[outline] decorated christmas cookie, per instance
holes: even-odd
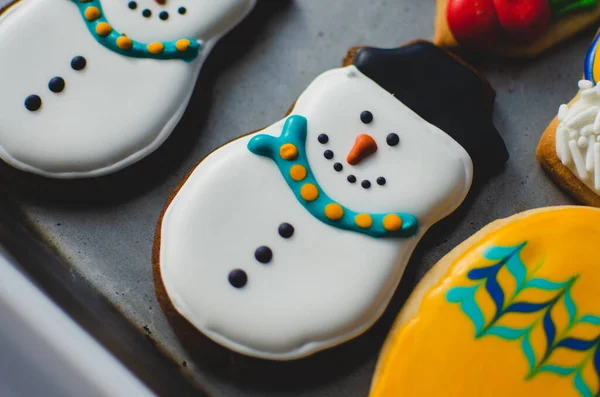
[[[494,94],[490,86],[470,68],[429,42],[417,42],[398,49],[363,48],[352,52],[345,67],[331,70],[316,78],[298,99],[289,116],[271,126],[238,139],[216,150],[201,162],[174,193],[166,207],[157,230],[154,258],[157,292],[167,313],[182,317],[214,341],[234,351],[261,358],[287,360],[300,358],[359,336],[379,318],[393,294],[415,245],[431,225],[457,209],[472,186],[473,166],[479,172],[497,171],[508,158],[503,142],[490,120]]]
[[[372,386],[371,397],[406,396],[554,396],[569,397],[597,396],[600,390],[600,272],[597,239],[600,234],[600,210],[588,207],[557,207],[534,210],[492,223],[460,245],[441,260],[419,284],[403,308],[381,354]]]
[[[600,5],[597,0],[437,0],[434,42],[441,46],[452,48],[462,47],[473,51],[490,52],[506,56],[529,57],[537,55],[549,48],[585,29],[600,20]]]
[[[117,171],[142,159],[161,145],[177,125],[186,107],[202,64],[217,40],[243,18],[253,7],[256,0],[21,0],[15,2],[0,15],[0,142],[0,158],[10,165],[21,170],[53,178],[76,178],[100,176]]]
[[[557,116],[548,127],[541,139],[537,151],[537,156],[543,167],[561,187],[583,203],[594,206],[600,207],[600,88],[597,84],[600,79],[600,53],[598,47],[600,39],[597,35],[586,57],[584,79],[578,82],[579,93],[568,105],[564,104],[560,106]]]

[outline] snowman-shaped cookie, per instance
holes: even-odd
[[[240,21],[254,6],[255,0],[21,0],[9,7],[0,17],[0,144],[0,158],[10,165],[21,170],[53,178],[76,178],[100,176],[117,171],[140,160],[159,147],[175,128],[185,110],[203,62],[218,39]]]
[[[473,163],[482,168],[498,168],[506,159],[504,144],[489,119],[492,91],[473,71],[442,50],[426,42],[419,42],[394,50],[361,49],[346,67],[328,71],[312,82],[286,118],[261,131],[240,138],[213,152],[197,166],[168,204],[158,227],[155,263],[159,288],[165,288],[169,302],[183,317],[211,339],[235,351],[252,356],[277,360],[297,359],[351,339],[368,329],[381,315],[394,292],[413,249],[430,226],[456,209],[466,197],[472,183]],[[451,102],[457,88],[472,97]]]

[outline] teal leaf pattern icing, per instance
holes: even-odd
[[[486,265],[474,268],[467,273],[467,277],[473,284],[451,288],[446,294],[446,300],[450,303],[459,305],[461,310],[474,325],[476,339],[487,337],[496,337],[508,341],[520,341],[520,348],[528,364],[529,372],[525,377],[526,381],[541,373],[549,373],[566,378],[571,378],[572,385],[580,396],[600,397],[600,387],[591,385],[584,379],[583,372],[591,363],[597,380],[596,384],[600,384],[600,328],[595,339],[588,340],[579,338],[569,334],[577,324],[586,324],[600,327],[600,316],[593,314],[579,314],[577,305],[572,296],[571,291],[578,278],[577,274],[566,281],[549,280],[535,275],[540,266],[528,268],[521,258],[521,253],[527,242],[511,247],[494,246],[486,250],[483,255]],[[555,362],[553,353],[559,349],[565,349],[583,354],[583,360],[576,366],[569,366]],[[524,328],[513,328],[500,323],[506,316],[514,313],[530,315],[533,319],[531,324]],[[510,293],[503,288],[498,278],[498,273],[505,268],[515,284],[514,293]],[[532,342],[532,331],[542,329],[545,343],[544,351],[536,351]],[[545,299],[539,302],[532,302],[521,297],[526,290],[535,290],[544,291]],[[568,320],[566,326],[558,326],[552,317],[552,312],[556,307],[566,312]],[[486,316],[478,298],[486,295],[494,304],[493,314]],[[592,387],[599,389],[593,392]]]

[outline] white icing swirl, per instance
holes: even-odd
[[[560,106],[558,113],[559,124],[556,133],[556,152],[561,162],[588,187],[600,195],[600,87],[587,80],[581,80],[578,84],[580,90],[578,98],[570,107],[564,104]]]

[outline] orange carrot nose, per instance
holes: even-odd
[[[164,5],[166,4],[166,0],[154,0],[160,5]]]
[[[347,158],[347,162],[351,165],[355,165],[359,164],[362,160],[371,155],[375,153],[378,149],[377,144],[374,139],[370,136],[366,134],[360,134],[356,139],[355,143],[353,147],[349,153]]]

